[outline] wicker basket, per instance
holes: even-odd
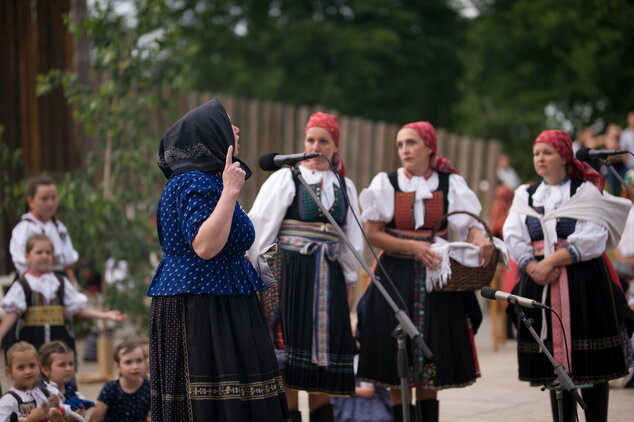
[[[452,258],[449,258],[452,272],[448,284],[439,291],[472,291],[480,289],[491,284],[500,256],[500,251],[494,247],[490,260],[486,265],[479,267],[467,267]],[[456,211],[446,214],[439,220],[432,231],[432,238],[434,238],[436,233],[440,228],[443,222],[450,216],[454,214],[466,214],[472,217],[482,224],[485,229],[488,236],[492,242],[492,235],[486,223],[474,214],[464,211]]]

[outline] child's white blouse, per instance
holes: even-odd
[[[24,273],[27,269],[27,265],[25,256],[26,250],[26,244],[29,237],[34,234],[45,234],[51,239],[54,249],[54,255],[55,261],[53,267],[53,271],[61,271],[77,262],[79,255],[73,246],[70,235],[66,227],[59,219],[55,223],[51,220],[43,223],[30,213],[27,213],[22,216],[22,221],[16,225],[12,232],[10,243],[10,251],[13,262],[19,274]]]
[[[28,414],[24,415],[20,413],[17,400],[11,394],[4,394],[0,400],[0,422],[8,421],[12,413],[16,413],[20,417],[28,416]],[[40,407],[47,403],[47,399],[43,392],[37,387],[24,391],[11,387],[10,390],[16,393],[21,398],[24,403],[35,401],[36,407]]]
[[[38,276],[26,272],[24,276],[32,290],[42,294],[48,303],[55,296],[60,284],[59,280],[55,274],[51,272]],[[87,297],[83,294],[77,291],[71,282],[64,276],[64,313],[71,316],[79,312],[87,306]],[[7,312],[16,312],[20,314],[24,313],[26,309],[26,300],[23,287],[18,282],[14,282],[5,296],[0,302],[0,306]]]

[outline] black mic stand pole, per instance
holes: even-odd
[[[631,187],[627,184],[614,167],[608,158],[604,158],[606,159],[599,159],[601,163],[607,167],[610,172],[614,175],[623,187],[627,190],[631,197],[634,197],[634,192]]]
[[[306,189],[306,190],[328,220],[333,226],[361,266],[370,277],[377,288],[393,311],[396,318],[399,323],[393,334],[397,339],[399,347],[398,360],[398,371],[401,381],[403,404],[403,421],[409,421],[408,377],[409,366],[407,360],[407,355],[405,347],[405,335],[409,337],[416,346],[420,348],[427,359],[432,359],[433,355],[431,351],[424,341],[422,335],[417,329],[405,310],[399,308],[378,278],[360,255],[352,245],[343,231],[326,208],[323,205],[317,196],[304,179],[297,164],[290,167],[293,174]],[[405,365],[404,369],[401,365]]]
[[[563,389],[571,392],[572,396],[584,411],[587,406],[577,391],[574,383],[566,372],[563,366],[556,361],[532,326],[533,320],[526,318],[521,306],[514,304],[514,312],[521,320],[539,345],[541,351],[543,352],[554,367],[554,371],[557,376],[550,386],[554,388],[556,396],[558,409],[558,421],[564,422],[563,405]],[[549,387],[541,387],[542,391]],[[542,323],[546,323],[544,320]]]

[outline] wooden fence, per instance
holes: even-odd
[[[218,94],[233,122],[240,127],[240,157],[253,169],[253,178],[244,187],[241,201],[245,209],[249,209],[261,185],[270,174],[260,169],[257,164],[260,156],[268,152],[284,154],[303,152],[304,128],[310,114],[316,111],[326,111],[338,116],[341,126],[340,151],[346,163],[348,177],[354,181],[359,191],[368,186],[371,180],[378,172],[391,170],[400,166],[395,144],[396,135],[400,126],[384,122],[371,121],[363,118],[338,115],[336,111],[324,109],[319,107],[291,106],[273,102],[244,99]],[[483,216],[487,213],[496,185],[496,162],[501,150],[500,142],[492,140],[487,141],[449,133],[442,129],[438,129],[438,139],[439,153],[450,161],[465,178],[470,186],[478,195],[483,205]],[[213,98],[213,93],[188,93],[179,96],[179,116],[188,110]],[[153,121],[165,124],[165,120],[154,117]]]

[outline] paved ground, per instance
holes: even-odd
[[[473,385],[466,388],[450,390],[440,392],[440,417],[443,422],[489,422],[493,421],[516,422],[539,422],[551,420],[548,394],[518,381],[514,341],[509,341],[495,353],[492,347],[490,321],[486,315],[485,320],[477,338],[482,377]],[[614,422],[630,422],[634,420],[634,389],[626,389],[612,388],[610,392],[610,406],[609,421]],[[82,384],[79,389],[88,399],[96,399],[102,384]],[[80,376],[97,372],[97,364],[89,362],[80,364]],[[302,399],[302,408],[304,412],[304,419],[308,420],[305,395]],[[6,392],[7,382],[3,376],[2,387]],[[586,421],[580,414],[580,421]],[[78,347],[81,353],[82,347]]]

